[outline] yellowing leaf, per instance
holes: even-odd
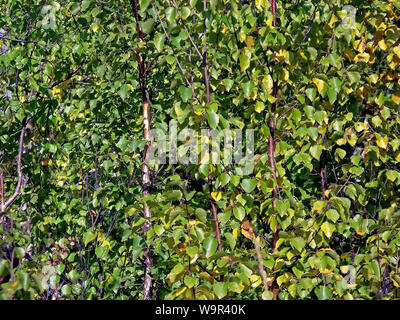
[[[363,235],[367,232],[363,231],[362,231],[355,229],[357,230],[355,230],[357,234],[362,236]]]
[[[262,81],[265,86],[266,87],[269,94],[271,94],[273,89],[273,80],[270,74],[266,74],[268,75],[265,75]]]
[[[328,222],[324,222],[321,226],[322,231],[323,231],[328,238],[330,238],[335,230],[336,230],[335,225],[331,224]]]
[[[222,196],[222,192],[212,192],[211,194],[212,198],[216,201],[219,201],[220,200]]]
[[[393,102],[396,104],[400,104],[400,91],[393,93],[391,97]]]
[[[349,267],[346,265],[342,266],[340,266],[340,271],[345,274],[349,272]]]
[[[388,146],[388,138],[385,134],[385,136],[383,136],[377,133],[375,133],[376,140],[376,144],[382,149],[386,150]]]
[[[242,227],[241,232],[241,233],[247,238],[251,240],[252,238],[250,234],[246,229],[245,231]]]
[[[383,40],[383,39],[379,41],[378,44],[379,48],[384,51],[388,48],[387,47],[385,40]]]
[[[322,80],[317,78],[313,78],[313,80],[312,80],[314,84],[315,84],[317,88],[319,93],[321,93],[325,85],[325,81]]]
[[[343,138],[339,139],[335,142],[337,143],[335,144],[342,145],[346,144],[347,140]]]
[[[259,101],[257,102],[256,102],[254,110],[258,113],[261,113],[265,108],[264,103],[263,103]]]
[[[400,58],[400,45],[397,46],[393,48],[393,52]]]
[[[256,8],[260,11],[262,11],[265,6],[266,6],[266,1],[268,0],[255,0],[255,4]]]
[[[244,72],[250,65],[251,56],[251,52],[247,49],[245,48],[239,58],[240,65],[241,69],[241,72]]]
[[[326,204],[325,205],[325,201],[316,201],[315,203],[314,201],[313,208],[313,209],[319,213],[320,212],[324,209]]]
[[[328,274],[332,272],[334,270],[330,269],[324,268],[326,269],[321,270],[321,273],[326,274]]]
[[[236,229],[233,229],[232,233],[235,239],[239,238],[238,237],[238,228],[234,228]]]
[[[277,53],[275,57],[279,62],[283,62],[285,60],[287,53],[287,51],[285,50],[280,49],[278,53]]]
[[[184,293],[187,289],[187,288],[188,287],[184,286],[180,288],[175,292],[176,293],[171,295],[174,297],[174,298]]]
[[[255,41],[253,37],[251,36],[246,36],[245,42],[248,47],[252,47],[254,45]]]
[[[251,226],[249,221],[244,221],[241,226],[241,233],[247,238],[251,240],[253,239],[253,236],[254,232],[252,227]]]
[[[205,164],[209,163],[210,156],[209,152],[205,152],[201,154],[200,164]]]

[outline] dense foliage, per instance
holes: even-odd
[[[0,0],[0,184],[1,188],[0,267],[0,299],[376,299],[400,297],[399,247],[400,243],[400,120],[399,116],[400,93],[400,0],[295,0],[203,0],[114,0],[52,1]],[[171,120],[176,120],[178,129],[230,129],[255,129],[254,171],[249,175],[238,175],[237,164],[213,164],[202,161],[198,164],[152,164],[146,157],[148,147],[146,125],[167,132]]]

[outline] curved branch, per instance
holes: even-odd
[[[26,117],[23,121],[19,141],[19,145],[17,159],[17,168],[18,180],[17,185],[13,194],[5,203],[1,205],[1,213],[4,213],[12,204],[16,199],[21,192],[22,182],[23,184],[22,165],[22,160],[23,148],[25,131],[26,131],[27,122]]]

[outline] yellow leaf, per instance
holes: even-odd
[[[270,74],[266,75],[265,75],[262,81],[266,88],[269,94],[271,94],[273,89],[273,80]]]
[[[324,209],[326,204],[325,205],[325,201],[316,201],[315,203],[314,201],[313,208],[313,209],[319,213],[320,212]]]
[[[393,52],[400,58],[400,45],[397,46],[393,48]]]
[[[102,241],[104,242],[100,245],[104,247],[107,246],[110,248],[111,248],[110,243],[106,240],[107,241]]]
[[[175,111],[178,117],[179,116],[180,116],[184,110],[178,105],[175,105]]]
[[[357,234],[362,236],[363,235],[365,234],[365,231],[360,231],[356,229],[357,230],[355,230]]]
[[[323,80],[317,78],[313,78],[313,80],[312,80],[314,84],[315,84],[317,88],[319,93],[321,93],[324,87],[325,83]]]
[[[351,133],[350,137],[347,138],[347,142],[352,146],[354,146],[356,144],[357,140],[357,138],[356,134],[352,133]]]
[[[384,51],[388,48],[387,47],[386,43],[383,39],[379,41],[378,44],[379,48]]]
[[[400,162],[400,154],[399,152],[395,158],[396,161],[399,162]]]
[[[254,110],[258,113],[261,113],[264,109],[265,107],[263,103],[259,101],[257,102],[256,102]]]
[[[238,237],[238,228],[234,228],[236,229],[233,229],[232,233],[235,239],[239,238]]]
[[[388,137],[386,135],[384,136],[379,135],[381,134],[375,133],[376,140],[376,144],[382,149],[386,150],[388,146]]]
[[[262,11],[265,6],[266,6],[266,1],[268,0],[255,0],[255,4],[256,8],[260,11]]]
[[[368,125],[366,123],[358,122],[354,125],[356,131],[359,132],[364,131],[362,130],[366,130],[368,129]]]
[[[321,269],[321,273],[326,274],[328,274],[332,272],[332,269],[328,269],[326,268],[322,270]]]
[[[176,293],[171,296],[176,297],[180,295],[186,291],[188,289],[186,288],[188,287],[184,286],[180,288],[175,292]]]
[[[342,266],[340,266],[340,271],[345,274],[349,272],[349,267],[346,265]]]
[[[222,196],[222,192],[212,192],[211,194],[212,198],[216,201],[219,201],[220,200]]]
[[[322,231],[323,231],[328,238],[330,238],[335,230],[336,230],[335,225],[331,224],[328,222],[324,222],[321,226]]]
[[[209,152],[205,152],[201,154],[200,164],[205,164],[209,163],[209,157],[210,159]]]
[[[346,139],[342,138],[340,140],[339,138],[336,142],[336,144],[341,145],[347,144],[345,143],[347,142]]]
[[[400,91],[393,93],[391,97],[392,97],[392,101],[396,104],[400,104]]]
[[[289,80],[289,74],[288,70],[284,69],[283,70],[282,80],[286,82]]]
[[[278,53],[277,53],[275,57],[279,62],[283,62],[285,60],[287,53],[287,51],[285,50],[280,49]]]
[[[333,14],[332,15],[330,22],[328,24],[332,29],[333,24],[338,21],[340,20],[335,16],[337,15]]]
[[[248,47],[252,47],[254,45],[255,41],[253,37],[251,36],[246,36],[245,42]]]

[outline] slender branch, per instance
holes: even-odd
[[[176,0],[172,0],[173,3],[175,7],[182,22],[182,24],[187,34],[190,41],[195,49],[196,53],[199,55],[200,59],[203,59],[203,57],[194,41],[193,40],[185,24],[184,25],[184,20],[178,7],[175,1]]]
[[[313,13],[308,23],[309,25],[308,29],[307,29],[305,34],[301,42],[297,48],[297,50],[299,50],[301,46],[304,42],[306,39],[312,28],[312,25],[314,21],[315,17],[315,15],[317,8],[321,2],[323,0],[319,0],[317,4],[315,5]]]
[[[159,14],[155,3],[154,2],[153,6],[161,25],[165,35],[168,41],[171,42],[170,37],[165,28],[162,20]],[[174,51],[173,50],[173,54],[178,67],[185,81],[188,86],[192,86],[191,85],[189,81],[185,76],[183,69]]]
[[[260,275],[261,276],[264,288],[264,292],[268,291],[269,286],[268,282],[267,275],[264,269],[263,261],[262,259],[260,246],[256,237],[253,234],[253,242],[255,247],[258,264],[258,268]]]
[[[277,121],[283,117],[298,105],[299,102],[296,102],[294,105],[285,110],[282,114],[277,117]]]
[[[52,84],[49,88],[51,89],[60,84],[64,82],[69,80],[70,79],[79,71],[86,61],[86,58],[84,58],[78,67],[73,71],[69,73],[66,77],[66,78],[59,80]]]
[[[47,45],[39,43],[39,42],[32,40],[27,40],[12,38],[7,37],[3,36],[0,36],[0,40],[6,40],[14,42],[23,43],[31,43],[38,44],[44,47],[47,47]]]
[[[2,183],[1,181],[2,189],[2,198],[1,213],[4,213],[12,204],[16,199],[21,192],[21,188],[23,183],[22,166],[22,158],[23,150],[24,138],[27,122],[26,118],[22,121],[22,126],[19,141],[19,145],[17,159],[17,167],[18,181],[15,189],[13,194],[8,200],[4,202],[3,195],[3,176],[2,179]]]

